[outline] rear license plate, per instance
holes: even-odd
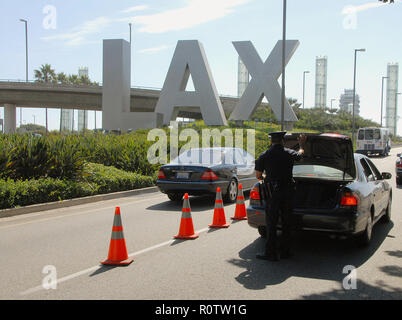
[[[179,179],[188,179],[189,177],[189,173],[187,172],[177,172],[176,174],[176,178]]]

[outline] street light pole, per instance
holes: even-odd
[[[28,82],[28,47],[28,33],[27,20],[23,19],[21,19],[19,20],[25,24],[25,33],[26,51],[26,82]],[[22,124],[22,107],[20,107],[20,127]]]
[[[311,73],[308,71],[304,71],[303,74],[303,102],[302,107],[304,110],[305,98],[305,77],[306,73]]]
[[[352,116],[352,140],[354,143],[355,139],[355,111],[356,85],[356,68],[357,56],[357,52],[364,52],[367,50],[365,49],[355,49],[354,58],[354,72],[353,91],[353,97]]]
[[[384,79],[388,79],[390,77],[382,77],[382,84],[381,99],[381,121],[380,119],[381,126],[382,128],[383,122],[383,101],[384,85]]]
[[[132,39],[132,23],[129,23],[130,35],[130,45],[131,47]]]
[[[283,0],[283,33],[282,54],[282,71],[283,69],[282,78],[282,89],[281,110],[281,131],[284,131],[284,109],[286,96],[285,93],[285,67],[286,67],[285,63],[286,39],[286,18],[287,4],[287,0]]]

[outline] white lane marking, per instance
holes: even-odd
[[[98,265],[93,267],[92,267],[75,273],[64,277],[59,279],[57,279],[57,285],[59,284],[78,277],[88,273],[92,271],[96,271],[102,268],[103,267]],[[129,257],[138,256],[145,253],[171,244],[178,240],[174,239],[167,241],[136,252],[132,253],[128,255]],[[20,293],[20,295],[28,295],[37,292],[41,290],[45,290],[42,285],[32,288]],[[201,233],[206,232],[210,228],[208,227],[197,231],[194,232],[196,233]]]
[[[31,221],[20,223],[12,224],[4,226],[0,226],[0,230],[9,228],[19,226],[40,222],[59,219],[67,217],[78,216],[76,215],[81,215],[101,210],[111,209],[114,208],[119,205],[113,205],[115,206],[111,206],[93,209],[80,212],[76,213],[59,213],[62,214],[61,216],[45,218],[46,219],[39,219]],[[145,202],[151,200],[159,198],[159,196],[155,196],[147,199],[141,199],[133,201],[126,202],[121,205],[122,206],[129,205],[135,203]],[[58,213],[46,213],[48,214],[52,214],[54,215]],[[23,218],[25,217],[20,217]]]

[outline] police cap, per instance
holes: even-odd
[[[283,139],[287,132],[271,132],[273,133],[269,133],[269,135],[271,138],[271,139],[276,141],[281,140]]]

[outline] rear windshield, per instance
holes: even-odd
[[[347,174],[346,173],[344,177],[344,172],[340,170],[333,168],[325,166],[317,165],[295,165],[293,169],[293,176],[301,178],[312,178],[332,180],[348,180],[352,179],[354,178]]]
[[[377,140],[381,139],[381,131],[378,129],[362,129],[364,130],[359,130],[358,135],[358,139],[361,140]]]
[[[181,154],[177,158],[172,161],[173,164],[209,164],[207,165],[214,164],[221,164],[224,159],[224,154],[225,154],[224,150],[214,149],[191,149],[186,151]]]

